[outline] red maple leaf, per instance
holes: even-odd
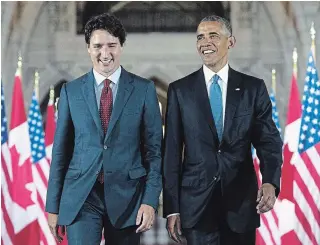
[[[14,145],[11,149],[10,147],[12,166],[12,180],[7,180],[9,181],[8,185],[9,191],[13,201],[17,203],[20,206],[25,209],[29,206],[34,204],[31,198],[32,192],[36,190],[32,187],[33,183],[32,173],[31,166],[30,158],[28,158],[20,167],[19,164],[20,155],[17,151]]]

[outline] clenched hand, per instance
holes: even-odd
[[[152,207],[148,205],[144,204],[142,204],[138,212],[136,220],[136,225],[137,225],[141,224],[136,231],[136,233],[140,232],[144,232],[150,229],[152,226],[154,222],[155,216],[155,209]],[[142,220],[142,224],[141,222]]]
[[[50,230],[53,235],[60,244],[63,239],[64,234],[65,236],[65,226],[61,226],[57,225],[58,218],[58,214],[48,213],[48,222]]]
[[[257,208],[257,213],[260,214],[267,212],[272,209],[275,203],[276,199],[275,192],[275,188],[272,184],[266,183],[262,185],[258,192],[257,199],[258,204],[256,208]]]

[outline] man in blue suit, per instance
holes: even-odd
[[[155,87],[152,82],[128,72],[120,66],[120,58],[126,37],[125,31],[120,21],[114,16],[107,14],[92,17],[85,26],[85,38],[89,54],[92,60],[93,68],[90,72],[64,85],[61,90],[58,111],[58,119],[55,137],[46,204],[46,210],[49,214],[48,220],[51,231],[58,241],[62,240],[61,235],[66,227],[69,245],[95,245],[100,243],[103,229],[107,245],[140,245],[140,232],[144,232],[152,227],[162,186],[161,175],[161,152],[162,130],[161,117]]]

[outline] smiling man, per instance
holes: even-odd
[[[154,221],[160,193],[162,188],[161,163],[162,122],[155,87],[152,82],[128,72],[120,65],[120,59],[126,37],[126,33],[120,21],[108,13],[90,18],[85,27],[85,37],[87,48],[94,68],[83,76],[63,85],[59,99],[57,129],[55,134],[46,205],[49,225],[52,233],[59,242],[66,228],[69,245],[100,245],[103,229],[106,245],[140,245],[140,233],[151,228]]]
[[[259,215],[272,209],[279,191],[280,172],[282,161],[282,142],[278,131],[272,119],[272,106],[263,80],[235,71],[228,65],[228,51],[236,44],[229,21],[217,16],[210,16],[203,19],[197,28],[197,49],[204,65],[197,71],[169,85],[165,132],[163,164],[164,206],[164,216],[167,220],[167,227],[170,237],[177,242],[181,241],[181,235],[184,235],[189,245],[255,245],[255,230],[259,225]],[[259,156],[263,183],[259,191],[251,153],[251,144],[255,147]]]

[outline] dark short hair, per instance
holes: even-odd
[[[126,38],[126,32],[122,24],[118,18],[111,14],[106,13],[91,17],[86,24],[84,30],[86,43],[88,44],[90,43],[90,39],[93,31],[98,30],[105,30],[115,37],[119,38],[119,40],[122,47],[125,42]]]
[[[200,23],[203,22],[212,21],[216,21],[222,24],[222,25],[225,29],[225,30],[229,36],[232,36],[232,28],[230,22],[226,19],[222,17],[215,15],[212,15],[208,16],[202,19]]]

